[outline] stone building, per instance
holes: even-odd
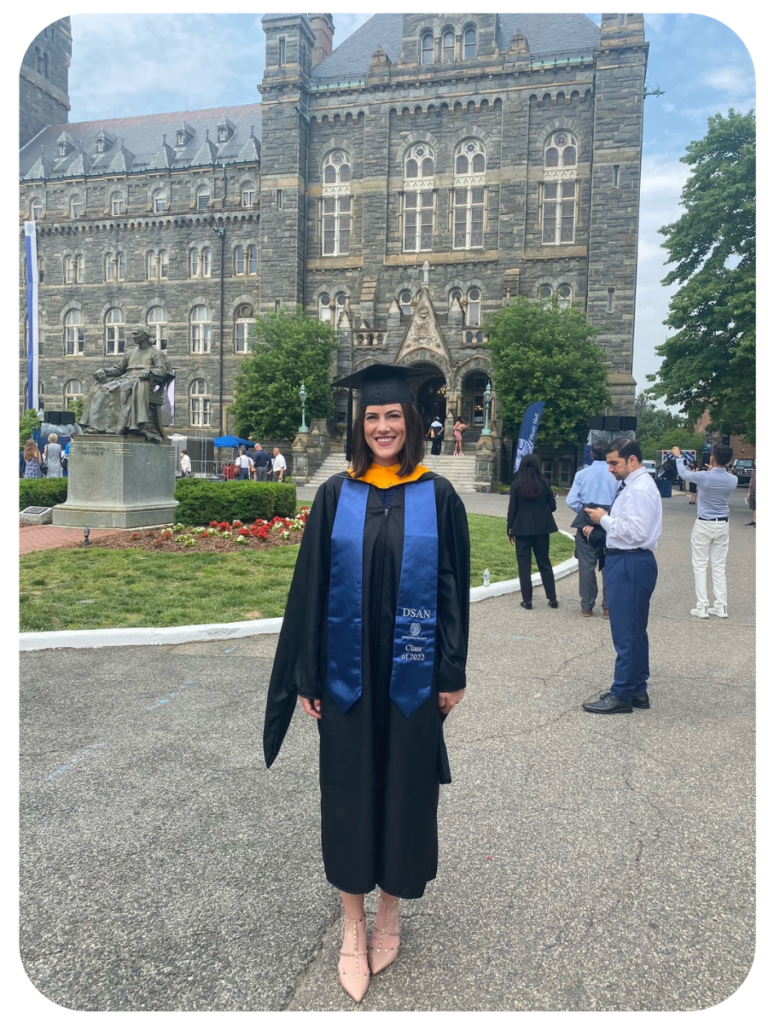
[[[261,313],[303,305],[338,326],[340,343],[335,370],[341,374],[379,360],[423,368],[417,402],[426,417],[435,412],[482,426],[482,394],[492,374],[485,346],[484,319],[518,294],[532,298],[557,293],[561,302],[579,304],[603,331],[598,340],[608,354],[614,412],[632,413],[635,387],[632,364],[644,83],[648,48],[641,14],[605,14],[599,27],[582,14],[378,14],[334,50],[331,14],[265,15],[266,60],[260,104],[69,124],[65,117],[68,18],[56,23],[47,66],[64,114],[48,121],[41,82],[22,117],[23,139],[42,118],[46,125],[21,147],[21,221],[37,219],[42,332],[40,379],[46,408],[62,408],[88,385],[91,373],[122,348],[130,324],[146,321],[176,368],[176,425],[217,431],[226,429],[234,376],[248,344],[248,323]],[[21,392],[25,381],[25,303],[21,288]],[[22,76],[36,50],[49,28],[29,47]]]

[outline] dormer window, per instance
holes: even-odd
[[[58,153],[59,157],[65,157],[67,154],[68,146],[65,141],[59,141],[58,146]]]
[[[177,145],[182,146],[186,145],[187,139],[186,132],[182,131],[177,131],[176,135],[177,139]]]
[[[194,135],[194,131],[186,121],[182,121],[176,128],[176,143],[177,147],[182,147],[187,145],[192,139]]]
[[[217,124],[217,138],[219,143],[226,143],[233,136],[235,129],[231,121],[227,117],[223,117]]]
[[[115,140],[115,137],[108,133],[102,128],[96,137],[96,143],[97,153],[105,153]]]

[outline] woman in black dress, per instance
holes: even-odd
[[[276,757],[299,695],[304,712],[317,720],[319,729],[322,851],[327,880],[340,890],[345,916],[339,975],[342,986],[359,1003],[371,978],[395,959],[399,945],[399,898],[418,899],[437,871],[437,812],[439,784],[450,781],[441,723],[464,694],[469,612],[469,539],[465,508],[448,481],[423,468],[423,426],[406,381],[411,372],[375,365],[334,384],[362,389],[359,413],[349,434],[351,469],[321,484],[307,521],[286,608],[268,694],[263,746],[268,768]],[[377,916],[367,949],[364,894],[380,886]]]
[[[552,512],[556,509],[556,500],[548,480],[540,471],[537,457],[533,453],[522,457],[516,478],[510,488],[510,497],[508,511],[508,536],[510,544],[515,546],[522,597],[521,606],[529,611],[532,607],[531,551],[535,556],[547,599],[551,608],[558,608],[554,577],[549,556],[550,534],[558,531]]]

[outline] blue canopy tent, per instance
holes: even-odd
[[[215,438],[213,442],[214,448],[237,448],[241,446],[248,448],[253,448],[255,443],[251,441],[232,435],[226,435],[218,438]]]

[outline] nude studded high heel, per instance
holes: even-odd
[[[397,956],[400,944],[399,931],[399,899],[385,899],[380,896],[377,911],[376,921],[371,937],[368,948],[369,961],[372,975],[378,974],[393,962]]]
[[[368,988],[370,980],[370,973],[365,944],[365,918],[359,919],[349,919],[345,918],[343,923],[342,938],[342,947],[346,937],[346,926],[351,923],[354,927],[353,951],[347,952],[341,949],[338,967],[340,984],[356,1003],[361,1002]],[[360,939],[359,925],[362,924],[362,940]],[[355,958],[352,962],[344,958]]]

